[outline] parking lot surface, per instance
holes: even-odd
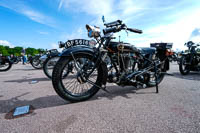
[[[13,66],[9,71],[0,73],[0,133],[71,133],[69,132],[78,133],[136,133],[200,133],[200,73],[192,73],[186,76],[180,75],[177,63],[172,63],[168,76],[167,74],[159,87],[159,94],[155,94],[155,87],[143,89],[136,89],[130,86],[126,87],[120,87],[113,84],[108,84],[107,89],[110,93],[107,93],[101,90],[91,99],[85,102],[71,103],[60,98],[55,92],[50,81],[44,74],[42,70],[37,70],[28,65],[24,65],[18,64]],[[31,105],[34,109],[32,113],[22,117],[11,119],[6,119],[5,116],[16,107],[24,106],[26,105]]]

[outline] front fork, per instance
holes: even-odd
[[[84,65],[80,68],[78,65],[78,64],[72,52],[71,51],[71,55],[74,61],[76,67],[77,67],[79,68],[76,68],[78,73],[77,78],[77,79],[81,81],[78,82],[82,83],[87,82],[99,88],[100,89],[105,90],[103,91],[109,92],[105,89],[106,87],[106,83],[103,83],[102,87],[98,85],[89,79],[89,78],[96,68],[98,69],[98,66],[99,68],[101,64],[105,59],[107,55],[107,53],[103,54],[99,53],[100,54],[97,54],[97,59],[94,64],[94,65],[90,71],[89,72],[88,74],[87,71],[89,68],[90,70],[90,65],[85,66],[87,67],[83,67],[87,64],[82,64]],[[94,55],[92,59],[93,61],[96,57]],[[84,68],[84,70],[82,69]]]

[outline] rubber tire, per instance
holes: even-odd
[[[67,92],[63,86],[62,83],[61,78],[62,80],[61,72],[62,74],[62,69],[66,66],[70,59],[72,59],[72,57],[61,57],[54,68],[52,78],[52,83],[55,90],[57,94],[65,100],[72,102],[79,102],[87,100],[97,93],[99,90],[99,88],[95,86],[94,86],[86,92],[86,95],[82,96],[74,96]],[[98,67],[98,73],[96,85],[101,86],[102,84],[103,75],[103,71],[102,67]],[[75,59],[77,57],[89,57],[90,59],[94,56],[85,54],[80,54],[78,55],[74,55]]]
[[[10,68],[11,70],[12,64],[10,61],[4,61],[9,63],[9,65],[6,69],[2,69],[2,71],[0,68],[0,72],[8,71]]]
[[[54,57],[49,57],[44,61],[43,66],[43,70],[46,76],[50,79],[52,79],[52,75],[49,75],[49,74],[46,68],[47,68],[47,64],[49,60],[55,57],[59,57],[57,56],[52,56]]]
[[[186,75],[190,73],[190,69],[184,70],[183,69],[182,65],[183,66],[182,64],[184,63],[185,56],[184,56],[182,57],[181,57],[179,65],[179,70],[182,75]]]
[[[165,66],[162,70],[163,74],[162,72],[158,77],[157,82],[158,85],[161,83],[165,76],[166,68]],[[147,84],[148,87],[152,87],[156,86],[156,82],[152,82],[150,80]]]
[[[40,67],[34,65],[33,62],[36,58],[38,58],[39,61],[39,58],[37,57],[36,57],[32,59],[31,63],[32,67],[34,67],[36,69],[42,69],[42,65],[43,66],[42,64]]]
[[[157,84],[159,85],[162,81],[164,78],[165,74],[163,73],[162,73],[157,80]],[[156,86],[156,83],[154,82],[150,82],[150,80],[147,84],[148,87],[152,87]]]

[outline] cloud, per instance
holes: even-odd
[[[38,31],[39,34],[44,35],[48,35],[50,33],[48,32],[42,31]]]
[[[49,46],[51,46],[51,49],[57,49],[60,53],[62,51],[61,47],[60,49],[58,43],[53,43]]]
[[[69,34],[70,33],[62,33],[62,35],[60,37],[61,40],[65,41],[75,39],[87,39],[88,37],[87,36],[87,32],[85,28],[85,26],[80,26],[79,28],[74,30],[73,32]]]
[[[14,48],[14,45],[9,42],[5,40],[0,40],[0,45],[9,46],[10,48]]]
[[[20,1],[12,0],[3,0],[0,2],[0,6],[7,8],[21,14],[38,23],[42,24],[55,28],[56,26],[54,19],[48,16],[47,16],[40,12],[33,9],[26,4],[25,5],[25,1],[19,0]]]
[[[64,0],[60,0],[59,4],[58,9],[59,10],[62,8]]]
[[[200,28],[195,28],[192,32],[189,39],[190,40],[196,43],[200,43]]]
[[[176,19],[172,21],[167,23],[163,22],[161,24],[153,26],[147,28],[142,32],[145,34],[141,35],[134,35],[137,37],[133,38],[128,38],[127,41],[131,42],[135,42],[136,46],[149,46],[150,43],[157,42],[166,42],[173,43],[173,49],[181,49],[183,50],[187,48],[184,45],[185,42],[192,40],[196,42],[200,42],[200,31],[199,33],[200,25],[200,18],[198,17],[200,13],[200,10],[198,9],[189,11],[188,10],[182,11],[182,14],[176,14]],[[172,16],[168,16],[164,18],[171,17]],[[184,14],[184,17],[181,15]]]
[[[121,19],[129,26],[133,26],[133,28],[140,27],[145,33],[141,35],[131,34],[130,32],[128,38],[126,34],[122,32],[121,40],[127,41],[136,44],[136,46],[145,46],[149,47],[149,44],[153,42],[170,42],[174,43],[173,49],[185,49],[183,44],[191,39],[194,39],[198,40],[199,36],[194,36],[191,38],[191,35],[195,28],[200,28],[200,20],[199,16],[200,12],[199,7],[200,3],[199,0],[194,0],[191,2],[187,0],[178,1],[170,0],[163,2],[159,0],[146,1],[136,0],[101,0],[102,1],[96,0],[59,0],[59,9],[62,8],[68,11],[76,12],[80,13],[84,13],[93,17],[94,19],[89,24],[101,26],[99,27],[103,27],[102,23],[101,16],[104,15],[107,22],[113,21],[114,20]],[[75,31],[74,33],[64,36],[67,38],[77,38]]]

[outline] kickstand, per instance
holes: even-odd
[[[156,89],[156,93],[159,93],[158,86],[157,77],[158,79],[157,74],[157,66],[155,62],[154,64],[155,68],[154,66],[155,77]]]

